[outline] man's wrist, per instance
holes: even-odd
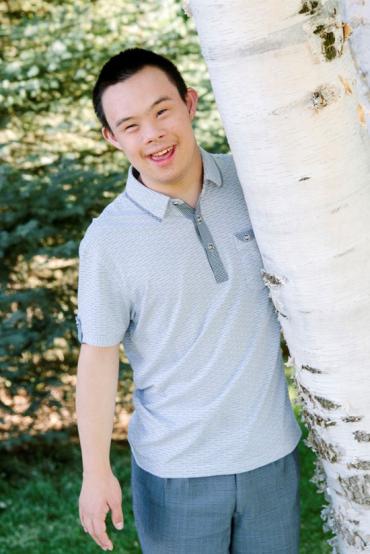
[[[110,474],[113,472],[109,463],[106,464],[104,464],[97,466],[91,466],[83,467],[83,477],[89,477],[100,476]]]

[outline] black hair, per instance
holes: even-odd
[[[176,66],[168,59],[163,56],[152,51],[140,48],[131,48],[123,51],[109,59],[102,68],[94,87],[92,95],[94,110],[99,120],[103,126],[110,130],[109,125],[105,116],[102,104],[102,98],[103,94],[108,87],[117,83],[124,81],[142,69],[147,66],[153,66],[158,68],[165,72],[170,81],[175,85],[183,101],[186,101],[187,88],[183,78]]]

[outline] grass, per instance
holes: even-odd
[[[80,525],[78,511],[78,500],[81,483],[81,460],[78,444],[72,444],[45,448],[41,446],[32,452],[24,452],[20,455],[11,454],[3,455],[0,464],[0,507],[0,554],[48,554],[52,552],[56,554],[91,554],[103,552],[83,530]],[[129,481],[130,477],[130,455],[128,445],[122,444],[112,444],[112,466],[121,483],[124,497],[125,531],[118,531],[114,529],[108,517],[107,528],[115,546],[114,550],[121,554],[141,552],[137,538],[132,515]]]
[[[28,451],[2,455],[0,465],[0,554],[9,554],[67,554],[94,554],[102,551],[82,529],[79,522],[77,503],[81,484],[81,461],[79,447],[75,440],[68,444],[51,447],[41,445]],[[324,499],[315,490],[314,485],[308,481],[313,473],[314,454],[301,441],[300,446],[301,474],[301,501],[302,513],[301,546],[300,554],[329,554],[331,550],[324,537],[320,515]],[[120,532],[114,529],[108,515],[107,526],[117,554],[141,553],[135,529],[131,507],[130,480],[130,454],[127,443],[112,443],[112,465],[115,473],[121,482],[124,498],[125,530]]]
[[[301,422],[301,427],[303,432],[303,436],[299,445],[301,476],[300,486],[301,504],[301,537],[300,554],[331,554],[332,548],[327,544],[327,540],[333,535],[323,532],[323,523],[320,517],[320,512],[324,505],[325,501],[323,495],[317,493],[316,488],[310,481],[314,472],[314,463],[315,457],[312,451],[303,443],[303,439],[307,437],[307,431]],[[298,420],[300,418],[296,415]]]

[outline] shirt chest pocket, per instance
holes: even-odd
[[[248,287],[256,291],[263,289],[265,285],[262,278],[261,271],[263,264],[261,256],[255,239],[255,235],[253,230],[250,226],[242,229],[233,234],[233,240],[235,248],[235,252],[240,271],[245,278]]]

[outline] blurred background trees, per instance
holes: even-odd
[[[41,433],[50,440],[63,436],[73,424],[73,388],[78,349],[75,328],[75,321],[78,260],[78,245],[88,224],[123,188],[128,165],[123,155],[107,146],[100,135],[100,128],[93,112],[90,95],[99,70],[109,57],[128,47],[138,46],[153,49],[171,58],[183,73],[188,85],[197,89],[200,95],[199,110],[195,124],[198,141],[210,151],[226,151],[227,147],[219,117],[215,107],[206,68],[202,59],[193,23],[184,13],[179,0],[120,1],[115,3],[85,0],[10,0],[0,3],[2,54],[0,96],[0,142],[2,158],[0,173],[0,257],[0,412],[1,447],[6,448],[32,441]],[[121,397],[123,403],[129,400],[130,376],[128,365],[122,357]]]

